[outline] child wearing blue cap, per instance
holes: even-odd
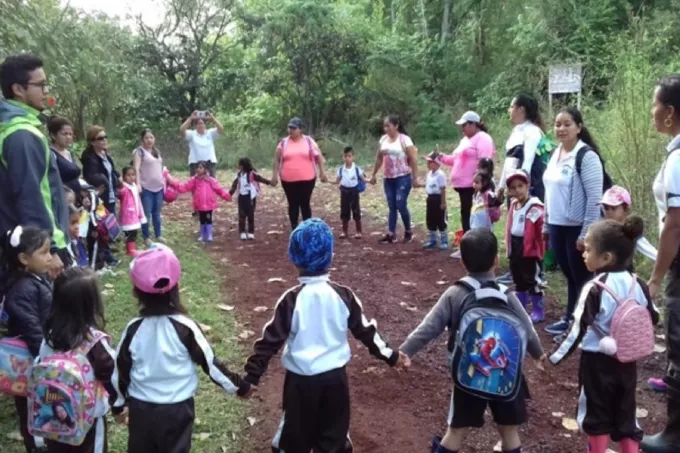
[[[330,281],[328,273],[332,261],[334,240],[330,227],[319,218],[311,218],[299,225],[290,236],[288,255],[291,261],[300,271],[299,284],[285,291],[276,304],[274,316],[265,326],[262,337],[255,342],[253,355],[247,360],[245,381],[256,386],[266,370],[270,359],[285,345],[281,360],[286,372],[283,394],[284,417],[272,443],[273,452],[353,451],[348,435],[350,420],[350,395],[345,368],[351,356],[347,335],[348,330],[368,348],[371,353],[391,366],[400,365],[409,366],[408,357],[390,348],[377,332],[376,321],[365,318],[360,301],[351,289]]]

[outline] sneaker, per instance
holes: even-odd
[[[144,240],[144,244],[147,248],[151,247],[153,243],[151,239],[149,238],[148,238]]]
[[[394,243],[396,238],[393,234],[388,233],[384,235],[379,241],[380,244],[390,244]]]
[[[255,238],[254,234],[252,233],[247,233],[247,240],[254,240]]]
[[[460,250],[457,250],[451,254],[450,257],[454,259],[461,259],[461,254]]]
[[[244,241],[248,239],[247,234],[244,232],[240,234],[240,240]]]
[[[161,236],[157,237],[156,236],[155,242],[162,244],[166,244],[166,239]]]
[[[404,233],[404,237],[402,242],[405,244],[410,243],[413,239],[413,235],[412,231],[408,231]]]
[[[549,334],[555,336],[565,334],[570,326],[570,322],[567,318],[563,318],[558,321],[547,326],[544,330]]]
[[[663,379],[661,378],[650,378],[648,381],[648,387],[652,390],[656,392],[662,393],[666,393],[667,391],[667,385]]]
[[[496,278],[496,282],[500,284],[509,285],[513,283],[512,276],[513,275],[509,272],[506,273]]]

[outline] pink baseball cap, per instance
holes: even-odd
[[[154,244],[152,248],[138,255],[130,264],[130,278],[135,288],[143,292],[153,294],[165,294],[175,287],[179,282],[181,275],[181,266],[179,261],[174,253],[169,247],[159,244]],[[161,286],[157,284],[162,280],[167,280],[167,283]]]
[[[509,185],[511,181],[515,179],[519,179],[523,181],[527,184],[529,184],[529,177],[526,172],[525,172],[521,169],[517,169],[511,173],[506,179],[506,185]]]
[[[632,202],[630,194],[626,189],[620,186],[617,185],[613,186],[604,193],[600,204],[615,207],[624,204],[630,206]]]

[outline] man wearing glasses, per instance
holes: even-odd
[[[41,113],[46,107],[48,88],[42,60],[34,55],[22,54],[7,57],[0,65],[0,86],[4,99],[0,99],[0,188],[0,233],[4,233],[18,225],[32,225],[52,232],[52,266],[49,277],[54,278],[62,271],[68,256],[66,233],[68,229],[68,209],[63,186],[53,154],[49,150],[47,139],[41,131]]]

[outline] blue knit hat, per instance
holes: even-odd
[[[288,254],[289,258],[293,264],[306,273],[322,273],[329,270],[333,256],[334,239],[333,234],[329,226],[322,220],[318,218],[311,218],[301,223],[292,233],[289,242]]]

